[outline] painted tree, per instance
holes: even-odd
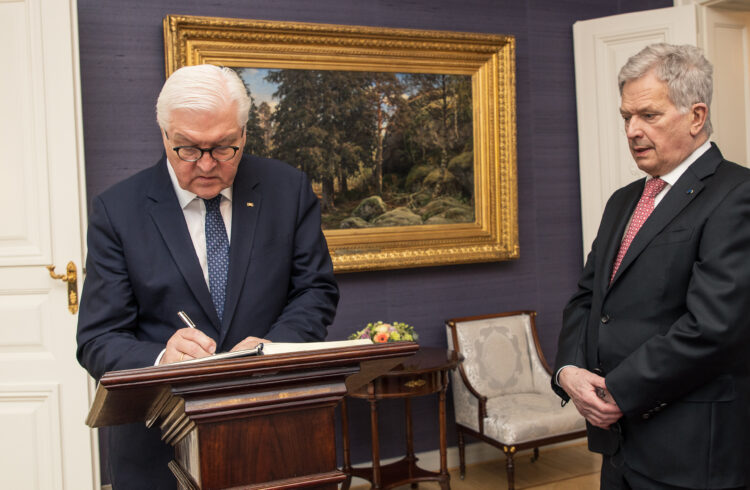
[[[439,74],[406,74],[401,77],[407,99],[393,115],[385,150],[385,165],[391,168],[410,169],[421,166],[437,167],[443,176],[451,158],[463,152],[471,151],[473,146],[471,90],[471,81],[469,77]],[[439,185],[435,190],[436,194],[440,193]]]
[[[269,154],[272,149],[273,124],[272,117],[272,110],[270,105],[264,100],[258,107],[258,114],[260,121],[260,125],[263,131],[263,141],[266,149]]]
[[[268,73],[267,80],[278,85],[274,96],[280,100],[273,116],[274,130],[274,156],[293,163],[321,184],[321,206],[324,212],[334,209],[336,180],[345,191],[347,178],[357,170],[361,162],[368,157],[373,141],[373,134],[364,121],[370,120],[366,88],[370,82],[366,73],[351,72],[301,70],[276,70]]]
[[[251,89],[243,78],[243,68],[232,67],[243,82],[247,94],[250,99],[251,103],[249,111],[249,117],[245,128],[246,140],[243,150],[244,153],[260,156],[267,156],[267,147],[263,139],[263,130],[259,113]]]
[[[373,159],[374,167],[373,175],[375,180],[376,191],[378,195],[383,195],[383,178],[384,144],[389,126],[399,107],[404,104],[404,87],[395,73],[380,72],[371,74],[372,84],[369,91],[374,114],[375,150]]]
[[[245,153],[264,157],[267,156],[267,147],[264,138],[264,131],[261,125],[261,120],[259,112],[254,100],[251,98],[251,104],[248,121],[246,125],[246,140],[244,148]]]

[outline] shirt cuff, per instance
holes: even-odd
[[[166,349],[163,349],[158,356],[154,364],[154,366],[158,366],[159,365],[162,358],[165,353]],[[559,371],[558,372],[559,374]]]
[[[557,386],[562,388],[560,384],[559,383],[559,376],[562,370],[566,368],[567,367],[571,367],[574,365],[565,365],[560,368],[559,368],[555,374],[554,381]]]

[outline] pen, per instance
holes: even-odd
[[[194,323],[184,311],[178,311],[177,315],[180,319],[187,327],[192,328],[197,328],[195,324]]]

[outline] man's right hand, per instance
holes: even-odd
[[[174,333],[167,342],[165,351],[159,363],[161,365],[177,362],[190,359],[206,357],[213,354],[216,349],[216,345],[215,341],[196,328],[182,328]]]
[[[606,429],[622,417],[622,413],[606,387],[604,378],[587,370],[572,366],[567,366],[559,371],[558,383],[570,397],[579,412],[594,426]]]

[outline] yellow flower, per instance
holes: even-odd
[[[401,335],[396,331],[395,331],[391,333],[391,338],[393,341],[397,341],[401,340]]]

